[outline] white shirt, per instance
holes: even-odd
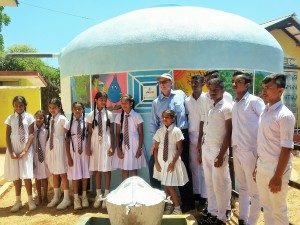
[[[138,130],[137,128],[139,124],[143,123],[143,120],[140,114],[133,110],[131,110],[129,114],[128,121],[128,128],[129,136],[130,138],[135,137],[133,138],[138,138]],[[115,119],[115,123],[120,125],[121,123],[121,113],[118,113]],[[122,131],[124,134],[124,129],[125,115],[127,115],[124,111],[124,116],[123,120]]]
[[[199,132],[199,126],[201,119],[201,110],[202,102],[205,97],[206,93],[202,93],[197,100],[192,95],[186,98],[185,101],[186,112],[188,115],[188,128],[189,132]]]
[[[65,129],[70,130],[70,133],[71,131],[71,139],[72,143],[70,143],[71,145],[71,151],[77,151],[79,146],[77,145],[79,144],[78,140],[77,136],[78,138],[77,128],[78,130],[78,122],[80,123],[81,130],[83,131],[84,125],[86,130],[87,128],[86,119],[81,116],[79,121],[74,117],[76,116],[73,116],[72,126],[71,129],[70,129],[71,121],[70,121],[65,125]],[[82,141],[82,150],[84,150],[85,146],[85,141],[87,140],[87,136],[85,132],[85,136],[83,140]],[[83,119],[85,124],[85,125],[82,122]]]
[[[205,133],[206,129],[206,123],[209,110],[213,107],[214,103],[214,102],[210,97],[209,92],[208,92],[206,93],[205,94],[203,100],[201,103],[201,121],[205,121],[204,122],[203,132]],[[232,95],[229,93],[225,91],[223,95],[223,100],[231,104],[232,104],[233,100]]]
[[[257,143],[258,146],[257,151],[259,159],[258,163],[265,166],[270,169],[277,167],[279,156],[281,152],[281,147],[293,148],[293,139],[295,122],[295,118],[292,112],[280,101],[271,106],[267,105],[260,118],[259,125]],[[291,165],[291,157],[288,164]]]
[[[4,123],[7,125],[9,125],[11,128],[11,134],[10,136],[11,140],[20,141],[21,139],[21,137],[19,137],[19,114],[15,112],[14,114],[8,116]],[[34,117],[30,114],[26,112],[21,113],[22,121],[24,127],[25,143],[27,142],[29,135],[29,126],[35,121]]]
[[[231,115],[232,105],[228,102],[223,99],[219,102],[209,110],[206,123],[206,127],[204,139],[204,142],[209,145],[211,144],[214,145],[221,145],[223,141],[226,132],[225,125],[225,121],[229,119],[231,119]],[[202,118],[201,121],[203,121]]]
[[[43,152],[45,151],[46,143],[48,134],[48,130],[46,128],[44,124],[40,127],[42,128],[37,128],[36,123],[34,126],[34,137],[33,144],[33,148],[36,152],[37,145],[36,147],[37,143],[37,133],[38,131],[36,130],[40,129],[39,138],[40,142]]]
[[[237,146],[240,150],[251,151],[256,153],[257,149],[257,145],[256,145],[258,126],[259,118],[265,107],[265,105],[262,99],[247,92],[240,101],[235,100],[232,110],[232,146]]]
[[[49,136],[50,138],[51,130],[51,124],[53,119],[54,121],[54,130],[53,137],[56,138],[63,140],[64,140],[65,136],[65,129],[67,122],[68,124],[68,119],[63,115],[59,113],[54,117],[52,116],[50,120],[49,131]]]
[[[180,129],[173,124],[167,128],[163,125],[162,127],[158,129],[153,138],[155,141],[159,143],[158,152],[158,157],[159,159],[163,159],[164,142],[166,131],[168,130],[169,134],[168,132],[168,162],[171,162],[175,156],[177,151],[177,147],[176,146],[177,142],[184,139],[183,135]]]
[[[110,121],[110,123],[114,123],[112,113],[108,110],[104,108],[103,108],[100,113],[101,113],[102,121],[102,127],[103,133],[106,132],[107,128],[106,123],[108,118]],[[94,117],[97,122],[98,122],[98,117],[99,111],[100,110],[96,109],[95,108],[96,112],[94,116],[94,110],[89,113],[86,119],[87,123],[92,124],[94,119]]]

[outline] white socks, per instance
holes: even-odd
[[[70,200],[69,195],[69,190],[64,190],[64,199],[62,200]]]
[[[52,198],[59,199],[60,195],[59,197],[59,188],[54,188],[54,197]]]
[[[105,196],[106,197],[108,195],[109,191],[110,190],[105,189],[104,197]]]
[[[74,194],[74,199],[78,199],[79,198],[78,194]]]
[[[82,191],[82,197],[86,197],[86,191]]]
[[[21,202],[21,196],[16,196],[16,202]]]
[[[32,195],[28,195],[28,202],[34,201],[33,200]]]
[[[101,189],[96,189],[97,196],[101,196]]]

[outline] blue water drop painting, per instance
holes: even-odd
[[[108,98],[111,102],[116,103],[119,101],[120,101],[121,93],[121,89],[117,79],[116,75],[115,75],[110,85],[107,93],[108,97]]]

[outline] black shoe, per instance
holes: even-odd
[[[201,197],[200,194],[194,194],[194,200],[196,201],[200,201]]]
[[[203,209],[206,205],[207,207],[207,200],[208,199],[204,198],[201,197],[199,201],[199,207],[203,207]]]
[[[226,225],[226,223],[218,219],[217,218],[215,225]]]
[[[215,225],[217,221],[217,217],[215,216],[213,216],[209,213],[207,213],[207,215],[201,218],[198,222],[199,225]]]
[[[194,209],[195,207],[196,206],[188,205],[182,205],[181,207],[182,213],[186,213]]]
[[[226,210],[226,221],[230,221],[233,215],[232,210]]]
[[[207,201],[204,207],[201,212],[202,215],[205,216],[208,214],[207,206],[208,208]]]
[[[198,221],[197,219],[198,224],[205,224],[203,222],[210,217],[212,217],[212,216],[209,212],[207,215],[203,216],[200,217]]]
[[[245,221],[243,220],[238,220],[238,225],[246,225]]]

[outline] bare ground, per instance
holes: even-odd
[[[10,209],[15,199],[14,192],[14,188],[12,187],[0,198],[0,224],[15,224],[48,225],[56,224],[58,225],[77,224],[78,218],[86,213],[99,213],[100,210],[93,209],[91,205],[90,208],[78,211],[74,211],[72,206],[65,210],[59,211],[54,208],[48,208],[44,205],[38,206],[38,208],[34,211],[29,212],[28,209],[26,192],[24,186],[22,189],[22,199],[24,205],[20,211],[16,213],[10,213]],[[300,191],[293,188],[289,188],[288,195],[288,203],[290,223],[294,225],[300,224]],[[297,182],[300,183],[300,158],[294,158],[293,163],[294,172],[296,176]],[[227,223],[229,224],[236,225],[237,221],[238,210],[235,208],[233,220]],[[263,215],[261,214],[258,225],[263,225]],[[199,212],[194,212],[195,216],[199,218]],[[49,193],[49,200],[52,195],[52,193]],[[103,213],[106,213],[106,211],[101,211]],[[91,203],[93,198],[90,198]]]

